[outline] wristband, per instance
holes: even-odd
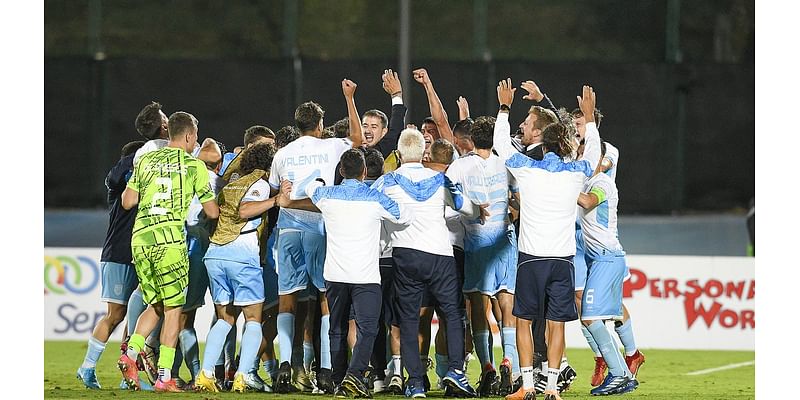
[[[391,94],[391,98],[392,97],[398,96],[402,94],[402,90]]]
[[[499,108],[501,110],[499,111],[504,111],[509,112],[510,110],[510,106],[505,104],[501,104]]]

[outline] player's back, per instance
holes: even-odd
[[[343,152],[351,148],[350,140],[337,138],[331,139],[321,139],[306,135],[295,140],[276,152],[270,171],[269,184],[274,189],[279,189],[281,180],[288,180],[293,183],[291,195],[291,199],[301,199],[309,197],[305,190],[308,183],[320,178],[328,185],[333,185],[335,177],[335,169]],[[279,215],[278,228],[287,229],[293,229],[324,234],[324,225],[321,217],[318,213],[294,209],[282,208]]]
[[[129,185],[139,192],[139,204],[132,237],[132,246],[185,246],[185,237],[184,224],[192,198],[196,195],[203,201],[208,201],[209,197],[213,198],[209,184],[206,165],[181,149],[170,147],[165,147],[142,156],[135,168],[133,176]]]
[[[470,251],[493,245],[498,241],[507,239],[508,219],[508,201],[509,177],[504,161],[492,153],[487,160],[474,153],[460,158],[451,164],[446,175],[459,186],[464,195],[476,204],[488,204],[489,218],[482,224],[479,218],[473,218],[461,217],[465,227],[465,250]]]

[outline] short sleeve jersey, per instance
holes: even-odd
[[[279,150],[275,155],[270,169],[269,184],[274,189],[279,189],[281,180],[289,180],[293,183],[291,196],[293,200],[311,197],[306,191],[307,184],[320,178],[329,186],[334,184],[336,166],[339,162],[341,155],[352,147],[352,142],[348,139],[335,138],[327,139],[321,139],[310,136],[302,136]],[[277,226],[282,229],[294,229],[302,231],[324,234],[324,223],[320,213],[294,209],[282,208],[280,211]]]
[[[603,199],[597,206],[588,211],[579,207],[581,225],[585,242],[585,252],[594,259],[601,257],[605,254],[622,254],[623,249],[617,237],[617,209],[619,200],[617,188],[612,178],[605,174],[597,174],[587,182],[586,192],[597,192],[602,195]]]
[[[496,244],[501,240],[507,240],[506,234],[508,227],[508,192],[516,190],[513,177],[508,174],[507,169],[502,159],[493,153],[487,160],[476,154],[471,153],[451,163],[446,174],[471,201],[476,204],[488,204],[489,217],[483,225],[479,218],[470,218],[462,217],[462,221],[465,227],[464,251],[473,251]]]
[[[184,225],[192,199],[195,195],[202,204],[215,198],[209,182],[209,178],[205,164],[181,149],[166,147],[141,156],[137,164],[132,177],[126,186],[139,193],[139,204],[131,241],[131,246],[165,246],[178,247],[186,245]]]

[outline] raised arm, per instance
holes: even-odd
[[[584,147],[583,159],[589,163],[592,170],[596,175],[600,163],[601,153],[601,145],[599,132],[595,124],[594,115],[596,100],[595,94],[591,86],[583,85],[582,96],[577,96],[578,104],[586,120],[585,149]]]
[[[521,87],[529,93],[522,98],[524,99],[534,101],[538,103],[542,107],[551,110],[558,118],[559,114],[557,109],[547,95],[542,92],[538,86],[534,81],[529,80],[521,83]]]
[[[512,87],[511,78],[499,82],[497,89],[497,96],[500,107],[495,124],[493,138],[493,148],[502,159],[506,160],[518,152],[512,144],[510,135],[511,131],[509,120],[509,116],[510,108],[513,102],[515,90],[517,89]]]
[[[385,92],[391,96],[392,109],[387,133],[374,146],[383,154],[384,158],[388,157],[392,151],[396,150],[399,136],[405,125],[404,119],[407,109],[403,104],[401,83],[396,72],[390,69],[383,72],[382,79],[382,86]]]
[[[454,142],[453,134],[448,121],[448,117],[442,103],[439,98],[434,88],[427,71],[423,68],[412,71],[413,73],[414,79],[424,87],[428,101],[431,114],[431,116],[437,126],[440,136],[452,143]]]
[[[459,97],[456,101],[459,111],[459,121],[466,119],[470,117],[470,113],[469,106],[467,99],[462,96],[459,96]]]
[[[357,111],[354,99],[354,95],[357,85],[352,81],[345,78],[342,82],[342,89],[347,103],[350,138],[353,148],[360,148],[363,142],[363,137],[361,123],[359,115]]]

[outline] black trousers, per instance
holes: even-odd
[[[363,377],[369,363],[378,329],[378,321],[382,304],[382,293],[380,284],[353,284],[333,282],[326,282],[326,295],[330,312],[330,327],[329,331],[332,368],[332,380],[337,383],[341,382],[347,371],[359,377]],[[357,341],[349,365],[347,361],[348,349],[347,337],[351,305],[354,310],[357,329]]]
[[[374,344],[371,359],[371,364],[377,377],[382,379],[385,378],[384,367],[388,361],[387,356],[387,345],[389,328],[392,324],[392,316],[391,309],[393,289],[393,284],[395,269],[391,258],[381,258],[379,262],[381,277],[381,285],[383,300],[383,305],[378,321],[378,332]]]
[[[418,336],[419,324],[419,312],[422,302],[423,293],[427,287],[442,311],[442,316],[447,325],[446,335],[448,344],[449,368],[460,370],[463,366],[465,352],[464,337],[464,310],[460,305],[462,289],[458,281],[455,261],[452,256],[442,256],[411,249],[395,247],[392,252],[396,268],[394,286],[394,311],[399,322],[401,341],[401,354],[404,366],[409,376],[407,384],[422,388],[425,371],[420,361]]]

